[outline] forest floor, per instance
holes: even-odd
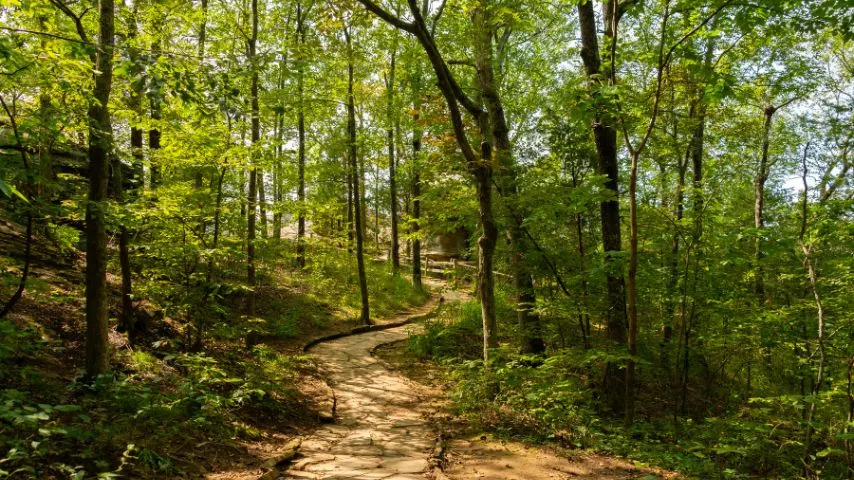
[[[463,420],[451,414],[443,380],[435,364],[413,361],[406,353],[406,339],[422,327],[417,323],[344,337],[316,344],[305,358],[301,347],[314,336],[352,330],[351,312],[332,296],[318,296],[301,283],[259,289],[261,315],[289,328],[275,329],[261,339],[273,353],[258,354],[246,350],[238,339],[210,344],[204,367],[173,360],[154,349],[134,351],[114,328],[109,335],[115,354],[113,367],[120,377],[99,395],[81,395],[73,382],[83,360],[82,269],[78,255],[62,255],[41,241],[36,249],[31,288],[10,317],[16,329],[3,364],[12,368],[2,376],[1,394],[25,396],[16,401],[28,412],[42,403],[65,406],[68,411],[32,427],[57,427],[57,440],[46,441],[21,462],[46,467],[35,478],[55,478],[61,464],[90,462],[119,455],[125,444],[135,443],[137,463],[147,462],[147,469],[125,468],[121,473],[132,478],[204,478],[212,480],[270,480],[280,478],[343,479],[548,479],[581,478],[599,479],[672,478],[669,474],[635,466],[624,460],[500,440],[473,430]],[[181,372],[197,375],[220,374],[228,378],[255,375],[265,382],[277,381],[293,393],[254,407],[230,408],[228,415],[209,417],[209,422],[227,422],[227,431],[184,422],[208,418],[183,399],[186,387],[219,403],[230,390],[213,394],[225,384],[198,385],[183,378]],[[414,299],[384,299],[376,323],[396,323],[429,313],[443,302],[462,301],[465,294],[430,280],[433,298],[420,307],[411,307]],[[0,244],[6,252],[21,252],[19,229],[0,224]],[[177,338],[172,321],[152,322],[151,338]],[[35,349],[22,349],[34,341],[29,335],[39,336]],[[28,426],[13,435],[33,435]],[[153,411],[138,418],[127,412]],[[0,255],[8,269],[13,261]],[[380,295],[400,296],[390,290]],[[111,285],[116,288],[116,279],[110,274]],[[294,335],[276,335],[280,330]]]
[[[409,335],[420,330],[421,324],[410,324],[386,330],[354,335],[321,343],[309,350],[319,364],[334,392],[335,421],[306,435],[289,468],[270,471],[264,479],[358,479],[413,480],[427,478],[460,480],[479,479],[503,479],[512,480],[585,478],[606,480],[674,478],[670,473],[638,467],[625,460],[583,453],[570,455],[544,447],[491,439],[486,435],[469,431],[461,421],[449,413],[447,400],[435,369],[425,362],[415,365],[407,359],[403,348]],[[399,322],[409,317],[423,315],[436,307],[435,299],[417,310],[379,323]],[[439,292],[442,301],[459,301],[466,296],[458,291],[444,289]],[[218,480],[254,477],[211,476]]]

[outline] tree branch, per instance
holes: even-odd
[[[391,14],[375,3],[370,0],[358,0],[365,8],[376,15],[385,22],[397,28],[408,32],[414,34],[416,33],[416,25],[411,22],[407,22]]]

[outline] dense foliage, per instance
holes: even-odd
[[[175,462],[157,451],[158,438],[185,421],[201,431],[244,432],[239,409],[287,410],[302,401],[292,386],[308,374],[305,358],[264,345],[267,340],[304,338],[380,318],[426,299],[421,277],[442,270],[457,287],[475,291],[474,301],[451,306],[409,345],[414,355],[443,362],[454,381],[455,406],[485,427],[627,456],[701,477],[851,478],[854,473],[854,221],[854,36],[852,7],[842,0],[749,2],[681,0],[551,2],[510,0],[374,1],[254,0],[226,1],[0,0],[0,294],[0,476],[126,472],[131,468],[176,472]],[[63,365],[63,381],[42,378],[47,360]]]

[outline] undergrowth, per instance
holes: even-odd
[[[110,478],[116,476],[165,476],[193,470],[195,466],[182,450],[187,445],[210,441],[232,443],[236,440],[257,438],[266,427],[257,420],[262,412],[285,421],[300,415],[296,407],[302,402],[294,385],[294,377],[309,366],[307,358],[281,355],[262,345],[246,350],[234,350],[216,357],[203,353],[172,353],[125,350],[118,352],[115,359],[122,370],[85,382],[81,380],[68,382],[41,367],[33,360],[50,355],[52,350],[60,347],[23,341],[37,334],[33,330],[15,328],[8,320],[1,320],[0,328],[5,334],[0,341],[1,380],[5,387],[0,392],[0,452],[0,478]],[[38,345],[26,351],[15,350],[16,345]],[[246,410],[254,413],[247,419]]]
[[[111,374],[85,380],[81,377],[83,336],[82,283],[55,277],[51,271],[41,268],[29,281],[27,294],[14,315],[0,321],[0,478],[161,478],[201,474],[213,459],[228,461],[223,451],[248,455],[240,444],[283,432],[314,420],[312,401],[299,391],[300,384],[316,374],[309,357],[295,353],[300,345],[313,337],[352,327],[356,321],[359,301],[354,261],[345,251],[314,245],[310,264],[303,270],[289,264],[286,241],[278,245],[262,244],[257,316],[242,316],[242,300],[247,291],[236,267],[233,273],[222,264],[218,274],[207,280],[203,271],[179,278],[162,274],[172,262],[166,249],[145,257],[135,287],[139,315],[146,323],[146,332],[132,348],[121,333],[110,331],[113,348]],[[368,272],[372,317],[385,316],[425,301],[428,293],[414,289],[406,278],[393,274],[386,263],[368,262]],[[0,294],[14,287],[15,270],[0,275]],[[65,272],[71,280],[81,273],[70,269]],[[276,341],[291,339],[294,346],[281,345]],[[252,334],[260,336],[261,342],[248,342]]]
[[[536,442],[552,442],[569,449],[583,449],[630,458],[640,465],[656,466],[697,478],[712,479],[772,478],[802,478],[803,425],[791,422],[794,409],[804,409],[804,403],[788,397],[753,398],[746,407],[713,415],[686,414],[674,415],[666,404],[646,404],[642,410],[644,416],[627,432],[616,415],[603,411],[595,394],[606,362],[621,359],[619,354],[606,348],[555,348],[542,355],[520,355],[512,343],[514,337],[513,310],[509,309],[508,292],[502,291],[498,297],[498,314],[503,330],[501,347],[493,352],[488,368],[483,368],[480,307],[476,301],[450,305],[443,309],[440,316],[427,322],[423,333],[411,336],[407,347],[409,354],[421,360],[435,360],[451,385],[452,409],[474,429],[490,431],[506,438],[518,438]],[[812,461],[820,478],[843,478],[846,472],[832,441],[840,433],[828,428],[816,432],[816,441],[826,445]],[[641,370],[641,379],[647,390],[655,389],[657,371],[646,362]],[[654,394],[647,391],[642,398],[655,399]]]

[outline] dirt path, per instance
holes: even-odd
[[[428,459],[435,443],[433,433],[424,415],[424,400],[434,393],[388,369],[370,353],[378,345],[405,339],[415,325],[408,325],[391,329],[354,335],[319,344],[309,349],[324,369],[336,397],[335,423],[322,427],[303,440],[299,456],[281,478],[334,479],[383,479],[392,480],[423,479],[431,467]],[[435,300],[417,310],[396,318],[388,319],[386,323],[399,322],[407,317],[425,315],[437,305]]]
[[[443,393],[408,379],[372,354],[376,347],[406,339],[410,332],[420,330],[420,325],[414,324],[384,330],[343,337],[316,345],[309,350],[323,367],[336,398],[335,422],[322,427],[303,440],[300,452],[287,471],[281,473],[280,479],[367,480],[418,480],[428,478],[462,480],[491,479],[521,480],[578,478],[608,480],[675,478],[665,472],[635,466],[625,460],[586,454],[576,455],[569,459],[546,448],[529,447],[518,443],[497,441],[477,436],[454,439],[447,443],[447,459],[444,472],[433,468],[432,457],[437,444],[428,409]],[[381,323],[391,323],[426,314],[437,305],[434,300],[419,309]],[[463,294],[446,290],[442,295],[453,302],[463,299]]]

